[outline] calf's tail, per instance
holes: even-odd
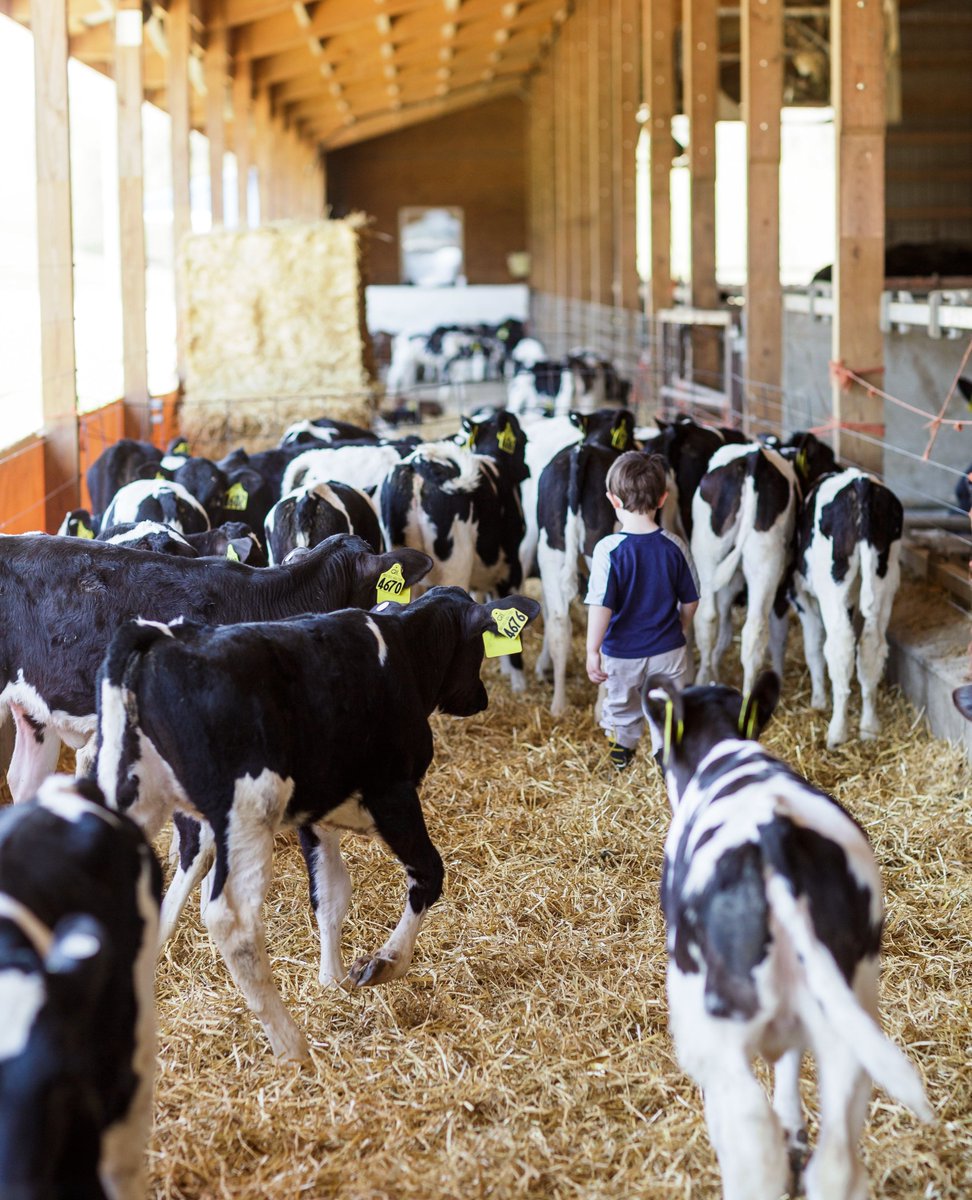
[[[137,783],[129,775],[138,716],[134,685],[142,657],[160,638],[173,636],[167,626],[153,622],[131,621],[124,625],[113,635],[98,675],[97,702],[98,723],[96,777],[110,808],[126,811],[136,799]]]
[[[804,975],[803,983],[813,1003],[819,1005],[834,1033],[848,1047],[871,1078],[889,1094],[927,1123],[934,1120],[919,1074],[901,1050],[892,1043],[861,1005],[830,953],[817,937],[805,908],[798,903],[785,879],[774,873],[767,882],[767,896],[772,912],[791,940],[802,964]]]
[[[755,526],[757,497],[755,480],[748,473],[743,482],[742,494],[734,541],[727,556],[718,563],[712,577],[712,592],[718,592],[730,584],[739,566],[747,538]]]

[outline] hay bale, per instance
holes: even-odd
[[[186,327],[186,392],[180,415],[181,427],[197,452],[211,454],[243,441],[251,450],[274,444],[283,428],[292,420],[323,415],[370,425],[375,399],[370,340],[365,325],[362,215],[341,220],[309,222],[283,221],[244,231],[219,230],[185,239],[179,263]]]

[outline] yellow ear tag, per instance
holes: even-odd
[[[466,440],[463,444],[463,448],[471,451],[475,444],[477,433],[477,427],[473,426],[469,431]]]
[[[510,454],[514,453],[516,446],[516,436],[511,426],[508,422],[503,429],[497,436],[498,447],[502,451]]]
[[[226,558],[231,561],[241,562],[241,560],[233,545],[231,543],[227,548]]]
[[[77,536],[86,539],[94,539],[95,537],[94,531],[82,522],[78,524],[77,531]]]
[[[663,737],[663,761],[667,764],[671,751],[674,731],[674,744],[679,745],[684,729],[683,721],[675,718],[674,703],[669,699],[666,703],[664,732]]]
[[[189,456],[189,447],[187,442],[181,441],[174,446],[169,453],[173,456]]]
[[[248,493],[242,483],[236,482],[229,487],[224,498],[224,509],[231,511],[245,511],[248,501]]]
[[[744,734],[746,738],[753,739],[758,716],[757,705],[753,704],[748,710],[747,716],[747,707],[749,704],[749,697],[745,697],[741,711],[738,723],[739,732]]]
[[[795,465],[799,474],[805,476],[807,472],[807,455],[805,449],[801,449],[797,455]]]
[[[627,444],[628,438],[627,427],[622,423],[612,427],[611,433],[611,444],[613,448],[623,451]]]
[[[389,601],[402,605],[408,604],[410,597],[410,589],[405,584],[402,565],[396,562],[379,576],[377,583],[377,603]]]
[[[488,659],[522,652],[520,634],[523,628],[527,625],[529,618],[515,607],[508,609],[492,609],[491,615],[500,633],[494,633],[490,630],[482,632],[485,654]]]
[[[161,472],[157,472],[154,478],[156,480],[165,480],[165,475]]]

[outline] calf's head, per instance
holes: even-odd
[[[95,1034],[100,999],[107,976],[108,952],[104,928],[90,916],[74,913],[57,922],[50,945],[42,955],[37,947],[29,945],[12,922],[0,922],[0,1010],[4,1013],[0,1042],[0,1193],[9,1200],[53,1200],[66,1195],[102,1200],[105,1196],[98,1178],[101,1133],[107,1122],[96,1091]]]
[[[500,409],[488,415],[462,418],[462,430],[465,435],[464,444],[476,453],[491,456],[509,476],[517,483],[521,483],[530,476],[525,459],[526,437],[516,416],[505,409]]]
[[[678,692],[668,677],[654,675],[646,680],[642,693],[642,705],[645,715],[663,738],[662,763],[673,805],[681,795],[703,759],[720,742],[744,738],[756,740],[775,710],[780,694],[779,678],[770,670],[759,676],[751,693],[744,697],[735,689],[722,685],[694,686]]]
[[[569,412],[569,420],[582,432],[582,442],[600,445],[623,452],[634,448],[634,415],[626,408],[605,408],[589,414],[573,411]]]
[[[469,716],[486,709],[489,696],[480,676],[484,652],[484,633],[495,635],[502,642],[514,638],[540,614],[540,603],[525,596],[514,595],[480,604],[473,600],[463,589],[456,587],[433,587],[416,603],[415,608],[430,606],[453,613],[459,627],[459,636],[452,641],[451,657],[443,664],[435,706],[441,712],[455,716]],[[449,643],[434,636],[429,642],[434,654],[437,640],[442,646]]]

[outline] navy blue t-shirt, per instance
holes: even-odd
[[[618,658],[642,658],[660,654],[682,647],[686,641],[680,622],[678,605],[699,600],[698,579],[688,550],[680,539],[663,529],[648,533],[615,533],[600,540],[594,548],[586,604],[601,605],[612,610],[612,617],[601,649],[607,655]]]

